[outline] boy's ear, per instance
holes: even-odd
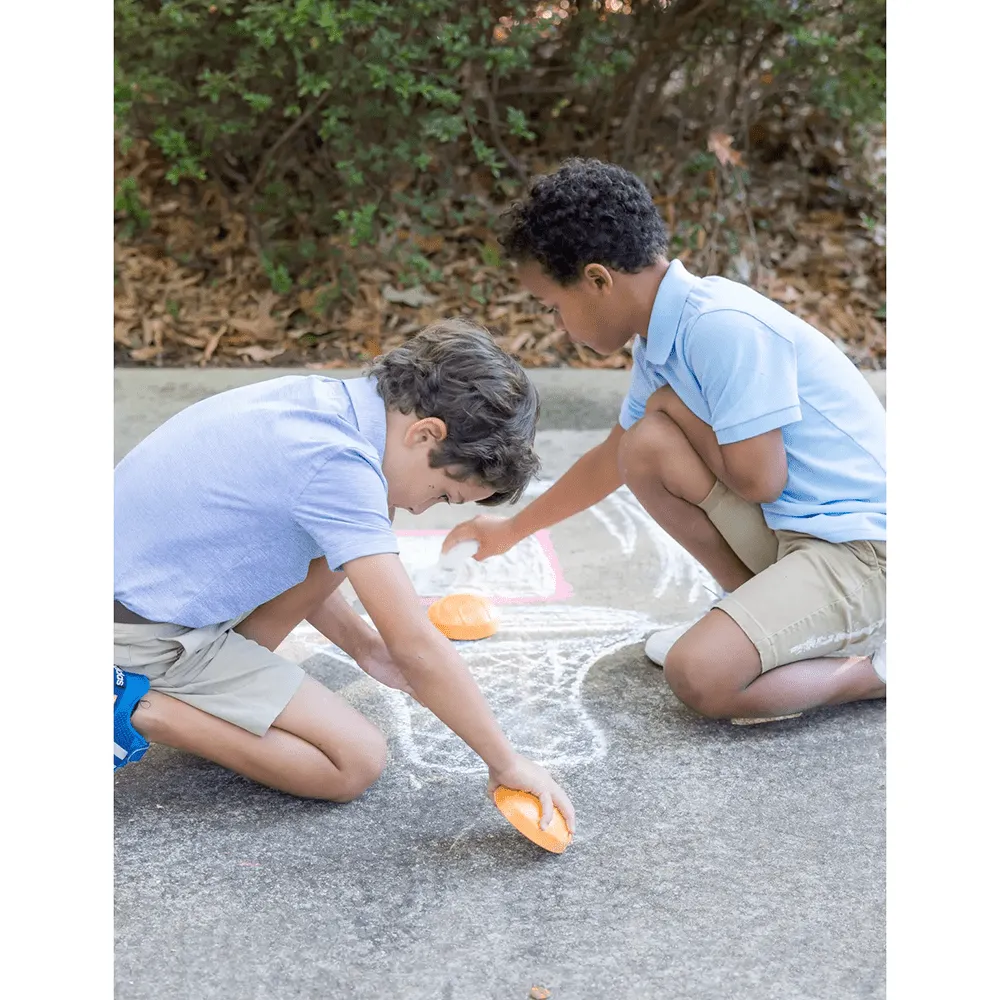
[[[404,443],[409,447],[424,445],[433,445],[447,438],[447,427],[441,419],[436,417],[419,418],[409,425],[404,434]]]
[[[601,264],[591,263],[584,267],[583,277],[590,290],[602,294],[608,294],[612,289],[614,281],[611,272]]]

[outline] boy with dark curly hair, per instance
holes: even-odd
[[[514,752],[456,649],[432,626],[401,563],[391,522],[396,507],[420,514],[436,503],[493,505],[515,501],[539,467],[533,445],[539,409],[538,394],[519,365],[482,329],[456,319],[435,324],[370,364],[364,378],[341,380],[320,376],[285,376],[225,392],[194,404],[168,420],[127,455],[115,469],[115,765],[140,758],[150,740],[205,757],[265,785],[299,796],[347,802],[376,781],[386,761],[386,741],[379,731],[343,699],[273,651],[298,623],[307,620],[377,680],[410,693],[463,739],[489,766],[489,791],[500,784],[539,796],[546,825],[556,804],[573,827],[573,805],[545,769]],[[374,631],[352,610],[337,589],[346,577],[371,617]]]
[[[679,638],[675,631],[653,635],[645,647],[680,700],[705,716],[755,719],[789,715],[820,706],[885,697],[886,482],[884,410],[861,374],[827,337],[778,305],[744,285],[719,277],[696,278],[676,259],[668,260],[665,227],[645,185],[629,171],[596,160],[574,160],[533,183],[528,198],[509,209],[501,241],[525,288],[554,312],[572,339],[608,356],[633,341],[632,383],[613,431],[548,490],[510,520],[480,517],[454,528],[444,546],[475,538],[479,560],[505,551],[522,538],[587,508],[626,483],[652,517],[713,575],[727,594]]]

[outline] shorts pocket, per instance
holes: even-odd
[[[871,541],[867,540],[859,540],[846,543],[847,548],[854,552],[862,563],[870,570],[875,573],[882,573],[884,571],[875,548]]]

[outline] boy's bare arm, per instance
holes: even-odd
[[[475,557],[480,560],[505,552],[518,542],[540,530],[560,522],[592,506],[622,486],[624,481],[618,465],[618,448],[625,430],[617,423],[603,442],[585,454],[547,490],[516,515],[508,519],[480,515],[457,526],[445,538],[442,547],[445,552],[460,541],[475,540],[480,545]]]
[[[780,428],[732,444],[720,445],[713,429],[688,410],[678,422],[690,442],[716,478],[744,500],[759,504],[772,502],[780,496],[787,481],[787,457]]]
[[[357,614],[353,610],[339,591],[335,591],[307,618],[308,622],[324,636],[358,662],[370,655],[381,641],[377,633]]]
[[[788,478],[787,459],[781,428],[741,441],[719,447],[724,474],[719,476],[727,486],[748,502],[761,504],[774,502],[784,490]]]
[[[542,800],[544,822],[550,818],[553,803],[560,808],[572,830],[573,807],[565,793],[544,769],[516,753],[504,734],[468,668],[451,643],[432,626],[402,565],[396,554],[381,554],[355,559],[344,566],[349,580],[373,621],[390,654],[417,699],[474,750],[490,768],[490,790],[500,784],[532,792]]]
[[[380,683],[403,691],[415,697],[415,692],[393,659],[382,637],[357,614],[338,591],[334,591],[307,619],[309,623],[328,639],[354,659],[362,669]]]
[[[619,469],[618,448],[625,429],[616,423],[606,440],[585,454],[548,490],[510,520],[519,540],[591,507],[623,485],[624,479]]]
[[[690,411],[671,388],[663,387],[653,394],[647,404],[647,412],[658,409],[678,425],[715,477],[735,493],[748,502],[761,504],[775,501],[781,494],[787,481],[787,458],[782,432],[780,428],[732,444],[720,445],[713,427]]]
[[[348,577],[395,661],[408,680],[418,699],[480,755],[490,767],[503,768],[510,763],[513,751],[466,666],[451,644],[431,624],[398,557],[391,553],[353,560],[345,567]]]

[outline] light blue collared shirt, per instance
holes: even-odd
[[[372,379],[339,380],[316,375],[280,377],[214,395],[174,415],[125,456],[115,469],[115,599],[149,620],[196,627],[224,622],[250,611],[305,579],[310,561],[324,554],[332,570],[355,558],[399,550],[388,512],[387,484],[381,468],[386,440],[386,409]]]
[[[834,542],[886,539],[885,411],[860,372],[827,337],[777,304],[748,287],[721,277],[697,278],[674,259],[663,278],[654,303],[646,339],[637,336],[633,344],[633,371],[629,392],[621,407],[620,423],[626,430],[643,417],[646,401],[657,388],[669,384],[687,407],[714,430],[721,446],[781,428],[788,461],[788,482],[778,500],[761,506],[769,528],[799,531]]]

